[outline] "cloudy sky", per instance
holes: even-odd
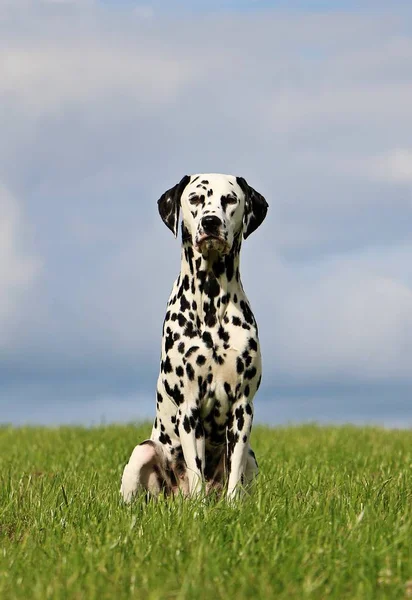
[[[151,417],[159,359],[161,327],[167,298],[179,267],[179,245],[157,216],[157,198],[187,173],[217,171],[241,175],[267,198],[271,208],[264,225],[243,245],[242,272],[244,284],[260,326],[265,378],[256,401],[256,421],[278,423],[293,421],[380,423],[389,426],[412,426],[412,6],[409,1],[374,1],[154,0],[143,3],[133,0],[0,0],[0,422],[43,423],[126,421]]]

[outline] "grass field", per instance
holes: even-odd
[[[198,599],[261,598],[412,598],[412,431],[387,431],[371,428],[309,426],[274,429],[255,427],[252,439],[262,473],[252,494],[237,508],[214,502],[205,505],[193,501],[167,500],[147,504],[139,500],[129,508],[119,502],[118,490],[122,469],[134,444],[147,436],[150,427],[111,426],[96,428],[24,429],[0,428],[0,599],[92,598]]]

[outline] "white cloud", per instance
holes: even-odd
[[[376,177],[384,179],[396,183],[412,183],[412,149],[404,148],[397,148],[388,152],[384,156],[376,158]]]
[[[265,295],[259,293],[262,277],[253,273],[251,263],[246,264],[245,289],[256,295],[252,300],[259,320],[265,324],[261,333],[264,350],[265,375],[270,379],[285,378],[291,383],[339,381],[343,382],[412,381],[412,280],[407,266],[412,252],[411,244],[387,249],[372,248],[367,252],[348,255],[337,255],[307,263],[287,263],[271,255],[270,263],[267,257],[264,275]],[[260,255],[257,262],[266,260]]]
[[[44,42],[37,45],[26,44],[26,48],[9,46],[0,52],[0,59],[3,65],[0,89],[7,106],[7,98],[13,107],[22,111],[23,117],[34,119],[45,117],[50,119],[64,115],[64,111],[75,109],[88,111],[93,103],[97,103],[96,108],[98,112],[108,110],[110,103],[114,100],[117,106],[122,105],[122,95],[126,95],[129,110],[139,112],[140,116],[145,112],[152,111],[154,102],[157,109],[172,100],[193,73],[194,69],[189,63],[185,65],[176,58],[142,53],[136,48],[91,42],[83,39],[78,41],[75,47],[56,47],[56,42]]]

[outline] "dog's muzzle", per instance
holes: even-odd
[[[223,254],[227,253],[229,249],[226,239],[222,235],[221,231],[222,227],[222,221],[215,215],[207,215],[201,219],[200,225],[201,226],[197,236],[196,245],[197,249],[203,254],[207,253],[211,250],[217,251],[218,253]]]

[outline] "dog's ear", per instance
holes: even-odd
[[[184,189],[190,180],[190,176],[185,175],[180,182],[163,194],[158,201],[158,208],[160,216],[166,225],[174,234],[177,238],[181,196]]]
[[[237,183],[244,193],[245,195],[245,201],[244,224],[243,234],[245,239],[259,227],[265,218],[268,210],[268,204],[264,197],[250,186],[243,177],[237,177],[236,179]]]

